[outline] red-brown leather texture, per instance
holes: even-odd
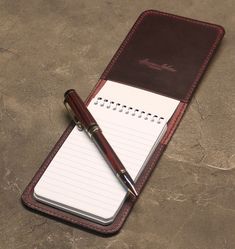
[[[220,26],[158,12],[152,11],[147,11],[142,14],[134,27],[129,33],[121,46],[106,69],[101,78],[123,83],[154,92],[183,101],[187,103],[191,95],[211,57],[214,51],[224,34],[224,29]]]
[[[136,184],[137,191],[141,193],[151,174],[155,168],[159,159],[167,145],[182,117],[188,104],[187,104],[192,94],[207,66],[224,34],[223,28],[219,26],[156,11],[150,10],[142,13],[130,31],[122,44],[116,53],[87,99],[86,104],[93,98],[102,87],[107,79],[138,87],[182,100],[168,124],[167,131],[162,140],[153,153],[145,167]],[[33,196],[34,187],[75,125],[71,123],[54,147],[27,187],[22,195],[22,200],[25,205],[30,208],[41,213],[79,227],[104,235],[111,235],[118,232],[122,227],[135,203],[134,199],[127,199],[122,206],[113,223],[106,226],[102,225],[96,223],[36,201]],[[195,47],[195,51],[191,51]]]

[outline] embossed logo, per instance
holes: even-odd
[[[164,64],[159,64],[151,62],[148,58],[144,59],[139,60],[139,64],[145,65],[146,66],[152,69],[160,71],[165,70],[170,72],[174,72],[173,73],[177,71],[172,65]]]

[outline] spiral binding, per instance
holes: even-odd
[[[122,113],[144,119],[144,120],[148,120],[152,122],[155,122],[159,124],[164,120],[164,118],[154,114],[145,112],[145,111],[134,108],[130,106],[120,104],[120,103],[109,100],[101,97],[97,97],[95,101],[94,100],[94,105],[97,105],[104,108],[111,109],[115,111],[122,112]]]

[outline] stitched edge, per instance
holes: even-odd
[[[73,222],[75,224],[79,224],[89,228],[92,228],[98,231],[109,232],[115,232],[122,222],[121,222],[125,216],[126,216],[129,211],[130,207],[126,205],[124,209],[124,211],[119,220],[120,221],[115,227],[114,225],[112,230],[107,226],[103,226],[108,228],[101,228],[95,224],[94,225],[90,224],[88,226],[86,218],[85,220],[84,218],[85,223],[79,220],[71,218],[66,215],[60,214],[60,210],[54,209],[57,211],[52,211],[48,210],[48,206],[46,205],[45,204],[46,208],[40,206],[44,204],[39,203],[39,205],[32,204],[29,197],[31,197],[30,192],[32,191],[32,187],[28,188],[26,192],[24,192],[23,196],[23,200],[26,201],[30,201],[26,203],[28,204],[27,205],[32,208],[36,208],[38,210],[54,216],[60,218]],[[152,161],[150,165],[146,169],[144,176],[138,183],[137,186],[140,190],[144,184],[146,180],[150,175],[150,174],[154,168],[156,162],[159,158],[160,155],[162,151],[165,146],[161,144],[160,144],[158,148],[157,147],[157,152],[154,156],[151,161]],[[32,183],[34,185],[37,180],[36,178]]]
[[[207,64],[208,66],[209,61],[213,54],[215,50],[223,35],[223,33],[219,28],[219,32],[212,46],[204,60],[203,63],[199,69],[197,74],[190,88],[187,93],[185,98],[183,100],[187,102],[190,98],[194,90],[202,75],[205,71]]]
[[[51,211],[49,206],[48,208],[48,206],[38,202],[38,205],[31,203],[31,192],[37,181],[40,179],[41,175],[47,167],[46,165],[41,168],[40,176],[36,174],[34,179],[33,180],[27,188],[27,191],[24,192],[22,196],[23,201],[30,207],[53,216],[73,223],[74,224],[81,225],[84,227],[88,228],[93,229],[98,232],[113,233],[120,229],[124,222],[127,216],[134,204],[134,202],[128,202],[122,209],[122,215],[118,217],[118,220],[110,225],[102,227],[99,227],[101,226],[94,223],[95,224],[86,224],[91,221],[89,221],[80,217],[74,216],[75,218],[68,217],[67,213],[60,210],[56,209],[55,209]],[[152,172],[155,167],[155,165],[159,158],[163,149],[165,146],[161,144],[160,144],[156,150],[158,150],[157,151],[149,162],[148,164],[151,163],[145,169],[143,176],[137,184],[137,189],[142,192],[142,188],[145,183],[146,183],[146,179],[148,179]],[[64,215],[60,213],[65,213],[65,215]],[[68,216],[72,216],[74,215],[70,215]]]
[[[80,217],[74,219],[62,214],[56,210],[54,212],[47,209],[49,207],[44,208],[31,203],[30,197],[30,193],[36,183],[40,178],[43,173],[71,131],[74,125],[70,125],[63,134],[50,153],[32,180],[26,188],[22,195],[22,199],[25,204],[30,207],[40,211],[44,212],[53,216],[82,226],[86,228],[91,228],[98,232],[113,233],[121,228],[127,216],[134,204],[134,202],[131,202],[131,207],[129,201],[122,210],[122,215],[117,219],[109,226],[102,228],[96,224],[86,224],[90,222],[86,220],[82,222]],[[105,70],[101,77],[106,77],[108,72],[110,71],[113,65],[119,57],[145,16],[150,15],[157,15],[168,16],[168,17],[186,21],[204,26],[210,28],[216,28],[219,32],[220,36],[218,36],[213,45],[201,68],[200,67],[199,72],[192,86],[188,92],[187,96],[191,95],[195,87],[197,82],[204,70],[223,33],[220,27],[216,25],[198,21],[157,11],[150,10],[142,13],[138,19],[131,30],[128,34],[109,64]],[[149,161],[140,179],[137,183],[138,191],[142,191],[143,186],[146,182],[154,168],[156,167],[156,163],[160,157],[161,153],[163,149],[167,145],[160,144],[156,149],[153,156]],[[183,112],[183,106],[173,123],[170,130],[167,142],[168,142],[173,133],[176,123],[181,116]],[[99,81],[96,85],[91,93],[88,98],[98,89],[99,85],[102,81]]]
[[[174,131],[177,127],[187,107],[187,104],[183,102],[180,102],[179,107],[176,112],[173,116],[168,127],[168,129],[164,137],[163,138],[162,143],[167,144],[172,136],[174,132]]]

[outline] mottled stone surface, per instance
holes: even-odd
[[[0,150],[1,155],[0,180],[0,249],[43,249],[47,248],[68,249],[84,248],[91,249],[99,248],[114,249],[166,249],[235,249],[235,87],[235,72],[234,68],[235,54],[235,4],[233,0],[222,1],[212,0],[152,1],[148,0],[138,1],[78,1],[48,0],[26,1],[0,0],[0,133],[1,137]],[[227,32],[221,47],[215,57],[181,123],[144,191],[120,233],[110,238],[103,238],[52,220],[26,210],[21,204],[20,195],[68,123],[62,103],[63,92],[69,88],[79,89],[81,96],[85,99],[140,12],[147,9],[156,9],[223,25]]]

